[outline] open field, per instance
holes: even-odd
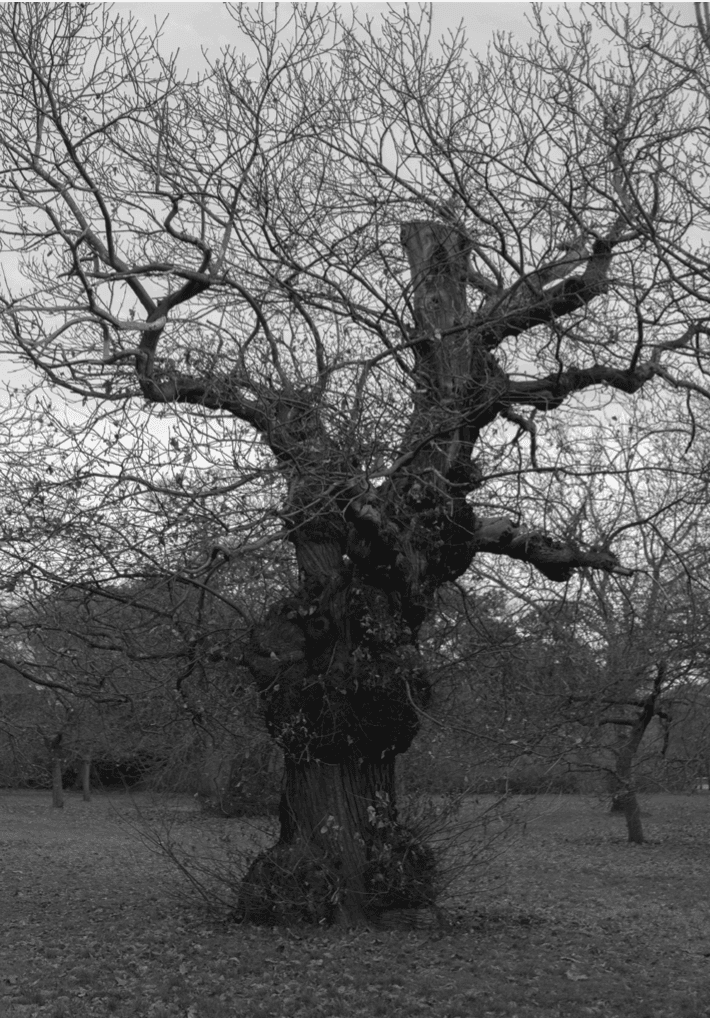
[[[229,926],[208,915],[182,886],[170,865],[136,837],[134,807],[128,795],[97,795],[90,804],[69,793],[64,810],[52,810],[48,792],[0,792],[0,1013],[1,1017],[99,1018],[103,1016],[215,1018],[381,1016],[564,1018],[589,1015],[617,1018],[665,1018],[710,1016],[710,796],[648,796],[642,803],[648,845],[628,847],[622,819],[608,816],[601,803],[587,797],[542,797],[526,802],[527,824],[519,825],[504,854],[483,873],[463,875],[449,897],[457,921],[446,927],[408,932],[286,931]],[[197,843],[237,829],[236,821],[202,820],[183,799],[181,830]],[[137,797],[145,813],[153,807],[146,797]]]

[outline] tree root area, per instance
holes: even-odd
[[[354,835],[357,852],[332,852],[312,842],[278,843],[257,857],[251,865],[241,885],[235,916],[236,920],[259,924],[289,925],[293,924],[344,925],[348,926],[390,924],[393,915],[404,911],[410,915],[421,910],[430,914],[436,896],[437,870],[435,853],[405,826],[398,824],[366,846],[363,836]],[[360,862],[353,866],[354,855]]]

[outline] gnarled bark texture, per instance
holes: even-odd
[[[633,752],[624,744],[617,753],[616,769],[612,776],[611,785],[612,795],[611,812],[623,814],[627,825],[628,841],[633,844],[643,844],[644,839],[641,812],[633,782]]]

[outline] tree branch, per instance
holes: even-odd
[[[583,307],[596,297],[605,292],[608,286],[608,275],[617,238],[615,230],[608,237],[600,238],[594,242],[583,273],[576,275],[568,274],[583,261],[578,244],[572,244],[563,258],[522,279],[502,294],[489,300],[474,317],[472,325],[480,334],[483,343],[490,348],[496,347],[507,337],[514,337],[540,324],[548,324]],[[553,286],[544,287],[562,272],[567,277]]]
[[[501,399],[502,405],[527,404],[543,411],[547,411],[557,408],[573,393],[592,386],[605,384],[631,395],[637,391],[659,371],[657,364],[641,364],[634,369],[620,369],[609,366],[595,364],[588,368],[573,368],[530,381],[510,381],[507,393]]]
[[[477,519],[473,537],[476,552],[485,552],[502,555],[528,563],[534,566],[549,579],[558,582],[568,581],[576,569],[585,568],[597,569],[623,576],[630,576],[634,571],[622,566],[614,553],[606,549],[591,549],[586,551],[569,542],[561,542],[539,531],[531,530],[522,525],[516,525],[507,517]]]
[[[250,424],[261,432],[266,432],[270,419],[265,406],[261,406],[254,400],[247,399],[239,392],[240,382],[234,375],[222,375],[204,379],[198,379],[191,375],[169,372],[156,379],[153,370],[152,357],[146,349],[140,349],[136,358],[136,370],[141,390],[146,398],[153,402],[164,403],[174,402],[202,406],[207,409],[222,410]]]

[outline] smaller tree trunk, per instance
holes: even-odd
[[[629,843],[638,844],[644,844],[644,839],[640,808],[634,788],[630,788],[616,792],[612,798],[611,813],[623,813],[626,823]]]
[[[624,795],[620,792],[612,792],[612,795],[610,807],[610,813],[615,814],[621,814],[625,813]]]
[[[626,823],[629,843],[638,844],[643,844],[644,840],[641,818],[641,813],[633,783],[632,768],[634,755],[637,747],[634,739],[630,741],[618,751],[616,769],[613,779],[615,785],[612,797],[611,811],[623,813]]]
[[[643,844],[644,840],[641,818],[641,813],[636,794],[631,788],[626,796],[624,813],[627,826],[628,836],[628,842],[635,844]]]
[[[87,802],[91,800],[90,777],[91,761],[91,757],[87,756],[81,760],[81,778],[83,797],[83,801]]]
[[[52,805],[56,808],[62,808],[64,804],[63,795],[62,770],[62,743],[63,733],[60,733],[53,737],[43,736],[49,757],[52,783]]]
[[[62,808],[64,804],[63,795],[62,772],[62,762],[61,757],[57,754],[53,754],[52,761],[52,805],[56,808]]]
[[[666,674],[666,661],[660,661],[657,666],[652,692],[643,703],[641,711],[629,727],[626,736],[620,734],[620,743],[616,751],[616,767],[612,782],[612,812],[623,811],[626,820],[629,842],[635,844],[643,844],[643,834],[640,811],[633,783],[633,766],[636,754],[642,741],[645,731],[655,715]]]

